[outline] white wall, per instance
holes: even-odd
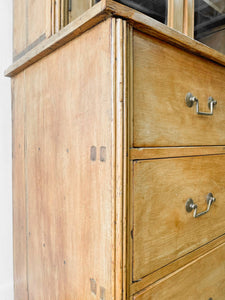
[[[12,242],[12,197],[11,170],[12,166],[11,157],[11,99],[10,78],[4,78],[3,71],[10,65],[12,60],[11,56],[12,52],[12,0],[0,0],[0,300],[13,300],[13,265]]]

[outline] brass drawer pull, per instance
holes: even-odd
[[[187,212],[191,212],[194,209],[193,217],[196,218],[205,214],[208,212],[212,204],[212,203],[216,201],[216,198],[214,198],[212,193],[209,193],[207,196],[206,201],[208,205],[206,210],[197,214],[197,207],[199,207],[195,204],[194,203],[192,199],[190,198],[187,200],[186,205],[186,210]]]
[[[216,101],[211,97],[208,98],[208,106],[210,110],[210,112],[209,113],[205,112],[200,112],[199,109],[199,100],[194,96],[190,93],[187,93],[185,100],[186,100],[186,104],[188,107],[192,107],[195,101],[196,103],[196,110],[197,114],[202,115],[213,115],[213,110],[215,104],[216,106],[217,102],[218,101]]]

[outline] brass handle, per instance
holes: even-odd
[[[213,115],[213,111],[214,105],[218,104],[217,103],[217,101],[216,101],[211,97],[208,98],[208,106],[210,110],[209,114],[208,112],[200,112],[199,109],[199,100],[194,96],[190,93],[187,93],[186,98],[185,97],[186,104],[188,107],[192,107],[195,102],[196,102],[196,110],[197,114],[202,115]]]
[[[190,197],[187,201],[186,204],[185,208],[186,206],[186,211],[189,212],[190,212],[194,209],[193,217],[196,218],[205,214],[208,212],[212,204],[212,203],[216,201],[216,198],[214,198],[212,193],[209,193],[207,196],[206,201],[208,205],[207,204],[207,209],[204,211],[197,214],[197,207],[199,207],[195,204],[194,203],[192,199]]]

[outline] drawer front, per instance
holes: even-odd
[[[208,145],[225,145],[225,124],[224,120],[225,112],[225,68],[217,64],[184,51],[159,40],[157,40],[144,34],[134,31],[134,35],[133,74],[133,131],[133,147],[140,147],[161,146]],[[217,104],[213,106],[214,110],[211,116],[198,115],[196,112],[196,101],[191,108],[186,105],[185,98],[189,92],[199,100],[199,110],[205,112],[210,112],[208,105],[208,98],[212,97],[217,100]]]
[[[180,300],[184,299],[187,300],[225,300],[225,244],[223,244],[206,255],[200,258],[179,271],[175,274],[141,293],[141,294],[134,296],[133,300],[147,300],[152,299],[159,300],[169,300],[167,299]]]
[[[225,230],[225,155],[214,155],[210,156],[206,156],[166,159],[160,159],[145,161],[133,161],[133,185],[131,193],[133,205],[133,237],[132,241],[133,265],[133,281],[136,281],[180,258],[224,234]],[[186,203],[189,198],[192,198],[194,203],[198,205],[197,212],[201,212],[206,210],[207,206],[206,200],[208,193],[212,193],[216,200],[212,204],[208,213],[196,218],[193,217],[193,212],[186,212]]]

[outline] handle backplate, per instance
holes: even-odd
[[[200,115],[213,115],[214,104],[215,106],[217,103],[218,102],[214,100],[213,97],[209,97],[208,100],[208,106],[210,110],[210,112],[200,112],[199,109],[199,101],[196,97],[191,94],[193,93],[187,93],[185,99],[186,104],[188,107],[192,107],[195,102],[196,104],[196,113]]]
[[[216,201],[216,198],[214,198],[212,193],[209,193],[206,198],[207,205],[207,209],[205,211],[198,213],[197,214],[197,209],[198,207],[193,201],[191,198],[188,199],[185,206],[186,207],[186,211],[189,213],[193,210],[194,210],[193,217],[196,218],[205,214],[208,212],[212,204],[212,203]]]

